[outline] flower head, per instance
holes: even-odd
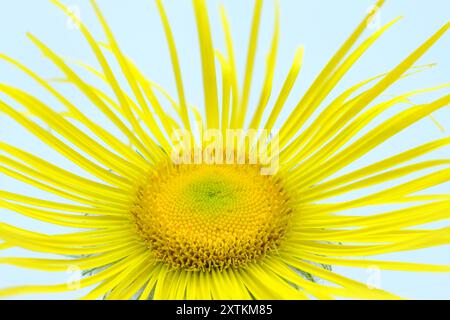
[[[49,200],[0,189],[0,207],[37,220],[72,229],[60,234],[40,233],[2,222],[0,226],[0,251],[15,247],[46,254],[60,254],[60,258],[0,257],[0,263],[46,271],[64,271],[73,266],[86,273],[75,287],[68,284],[26,286],[0,289],[0,296],[30,293],[69,291],[96,285],[85,298],[131,299],[220,299],[397,298],[392,294],[345,277],[333,271],[333,266],[370,267],[395,270],[449,272],[450,266],[371,260],[361,257],[448,244],[450,229],[411,228],[449,218],[450,196],[417,193],[450,180],[449,159],[440,159],[409,163],[421,156],[450,144],[449,137],[433,141],[355,170],[342,173],[349,165],[401,131],[450,103],[450,94],[425,104],[411,106],[378,125],[372,123],[380,114],[418,94],[438,90],[447,85],[408,92],[379,102],[377,98],[394,83],[425,68],[413,65],[449,28],[448,22],[393,69],[348,88],[328,104],[323,102],[355,62],[398,18],[379,28],[358,45],[358,40],[384,1],[379,1],[331,59],[284,121],[279,119],[302,67],[303,47],[298,49],[280,92],[272,93],[280,31],[278,5],[275,10],[275,26],[260,97],[256,106],[250,103],[253,74],[263,1],[256,0],[244,76],[240,86],[231,29],[224,7],[221,16],[227,53],[215,50],[205,0],[193,0],[202,65],[204,110],[200,111],[187,102],[176,44],[162,0],[156,0],[168,45],[177,91],[176,98],[146,76],[121,49],[97,4],[92,0],[92,6],[105,33],[108,42],[99,42],[79,19],[57,0],[50,1],[73,19],[92,50],[100,69],[77,63],[105,83],[111,92],[91,84],[76,72],[70,61],[62,58],[35,36],[28,34],[31,41],[65,76],[57,82],[48,81],[11,57],[0,56],[32,78],[66,109],[62,112],[32,94],[8,84],[0,84],[0,90],[7,99],[0,99],[0,111],[72,162],[84,173],[78,174],[5,142],[0,142],[0,172],[57,197]],[[67,96],[58,89],[59,82],[72,85],[112,124],[119,135],[111,133],[96,119],[88,116]],[[332,198],[385,182],[395,182],[389,188],[338,202]],[[401,208],[367,214],[363,208],[405,203]],[[396,183],[394,179],[419,174],[405,183]],[[273,105],[269,103],[271,95],[276,97]],[[118,64],[119,72],[112,65],[112,61]],[[280,131],[273,130],[280,122]]]

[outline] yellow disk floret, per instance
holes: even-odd
[[[190,270],[206,270],[232,268],[237,268],[263,257],[278,248],[288,227],[291,211],[288,205],[288,197],[277,177],[261,175],[259,165],[171,165],[163,166],[144,183],[140,189],[133,211],[138,231],[148,244],[154,256],[172,268]]]

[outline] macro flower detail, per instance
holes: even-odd
[[[450,196],[426,191],[450,180],[449,159],[420,160],[420,157],[449,146],[450,138],[437,139],[355,169],[347,170],[351,164],[397,134],[450,104],[449,93],[425,104],[413,104],[409,99],[415,96],[448,88],[449,84],[418,89],[394,96],[382,96],[391,85],[418,74],[431,66],[415,64],[448,30],[450,23],[445,24],[392,69],[355,84],[326,102],[341,80],[358,60],[398,19],[388,22],[360,41],[365,30],[384,3],[379,0],[326,65],[293,108],[289,100],[302,67],[304,48],[299,47],[279,92],[273,92],[280,37],[280,8],[275,0],[274,26],[261,89],[255,105],[252,100],[263,0],[255,0],[243,80],[239,78],[231,24],[224,6],[220,10],[225,52],[215,49],[206,0],[192,0],[197,30],[203,90],[203,109],[192,105],[185,98],[190,86],[183,81],[182,70],[174,35],[162,0],[155,0],[167,43],[176,90],[175,95],[150,79],[121,48],[98,5],[92,0],[91,5],[106,36],[106,42],[97,40],[79,18],[57,0],[50,1],[72,20],[85,39],[98,63],[96,67],[60,56],[36,36],[27,34],[33,45],[60,71],[60,78],[41,76],[12,57],[0,53],[0,60],[14,66],[45,90],[48,100],[6,83],[0,83],[0,117],[19,125],[70,162],[76,170],[66,168],[10,143],[0,141],[0,173],[25,184],[22,191],[0,190],[0,207],[4,216],[9,211],[68,230],[61,233],[40,232],[0,221],[0,264],[49,272],[63,272],[75,268],[83,273],[77,284],[59,283],[0,288],[0,298],[25,294],[60,293],[92,287],[84,299],[380,299],[404,298],[343,276],[333,270],[336,266],[422,272],[450,272],[450,266],[411,262],[375,260],[371,256],[450,244],[450,226],[433,228],[425,225],[450,218]],[[93,117],[84,112],[76,100],[62,90],[65,85],[74,89],[99,116]],[[387,183],[389,187],[338,201],[335,197]],[[405,102],[409,106],[377,124],[378,116]],[[39,189],[50,197],[39,198],[27,195],[27,187]],[[8,249],[22,248],[32,256],[8,256]],[[104,86],[93,85],[90,79],[100,81]]]
[[[185,165],[164,169],[165,176],[151,177],[150,185],[143,188],[133,211],[135,215],[140,235],[149,242],[150,251],[174,269],[201,271],[223,270],[229,268],[237,269],[251,262],[257,261],[262,257],[278,248],[288,226],[291,214],[285,191],[273,177],[261,175],[258,166],[244,165]]]

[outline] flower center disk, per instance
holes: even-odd
[[[291,214],[286,193],[283,189],[281,182],[274,176],[265,176],[260,174],[260,165],[193,165],[166,165],[161,167],[147,179],[140,189],[132,211],[135,219],[138,232],[142,236],[157,259],[164,262],[171,268],[192,271],[222,270],[228,268],[238,268],[262,258],[279,247],[288,226]]]

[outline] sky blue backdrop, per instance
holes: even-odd
[[[288,71],[296,47],[303,44],[306,50],[303,69],[287,106],[292,107],[328,60],[375,2],[368,0],[319,1],[281,0],[282,17],[281,28],[282,35],[274,91],[278,92]],[[73,29],[62,12],[45,0],[1,1],[0,20],[0,52],[13,56],[48,78],[61,76],[59,72],[42,56],[24,34],[30,31],[63,56],[75,58],[96,66],[94,57],[78,31]],[[333,95],[350,85],[392,68],[450,18],[450,2],[446,0],[412,1],[392,0],[381,10],[380,21],[383,25],[400,14],[405,17],[383,36],[345,77]],[[148,76],[175,94],[170,62],[161,26],[152,0],[98,0],[123,49]],[[190,0],[166,0],[166,6],[177,41],[189,102],[202,107],[201,78],[196,31]],[[446,299],[450,298],[450,276],[446,274],[425,274],[382,271],[381,276],[381,287],[407,297]],[[236,45],[239,71],[243,72],[253,1],[243,0],[209,0],[209,4],[216,48],[224,49],[217,8],[220,2],[225,4],[230,16]],[[447,131],[442,132],[427,118],[399,135],[347,169],[352,170],[364,164],[432,139],[448,136],[450,113],[447,108],[434,114]],[[437,67],[405,80],[389,89],[386,93],[393,94],[440,84],[450,81],[450,35],[446,34],[420,61],[421,64],[438,62]],[[78,169],[4,117],[0,115],[0,139],[13,143],[82,174]],[[0,287],[31,283],[55,283],[65,281],[71,275],[67,273],[48,274],[0,265]],[[264,8],[261,38],[257,59],[254,88],[259,88],[263,77],[265,56],[271,39],[273,17],[272,2],[267,0]],[[379,258],[450,264],[450,246],[388,255]],[[53,101],[30,80],[5,63],[0,62],[0,81],[16,85]],[[58,228],[34,222],[5,210],[0,210],[0,221],[19,224],[38,231],[57,232]],[[99,39],[105,39],[87,1],[63,1],[69,5],[78,5],[82,19]],[[366,282],[369,275],[368,271],[338,267],[336,271]],[[1,176],[0,188],[25,194],[25,186]],[[93,112],[89,104],[73,90],[62,87],[70,98],[88,112]],[[443,90],[436,94],[427,94],[414,98],[414,102],[427,102],[449,90]],[[61,295],[26,296],[30,298],[79,297],[71,292]],[[450,153],[448,148],[433,153],[429,158],[448,157]],[[16,248],[0,253],[4,256],[25,254]],[[449,183],[434,189],[435,192],[450,193]],[[29,194],[41,197],[45,194],[28,188]],[[250,101],[254,105],[258,96],[254,95]],[[387,117],[391,112],[379,118],[378,123]],[[445,226],[444,222],[434,226]]]

